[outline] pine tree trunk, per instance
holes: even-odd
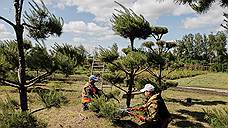
[[[14,28],[16,35],[17,42],[18,46],[18,50],[19,54],[18,55],[19,61],[18,76],[19,86],[20,101],[21,109],[22,111],[26,111],[28,110],[27,97],[27,88],[25,87],[26,83],[25,72],[25,58],[24,53],[23,36],[24,28],[22,24],[21,26],[21,13],[24,0],[14,0],[15,14],[15,18],[16,26],[15,24]]]
[[[127,98],[126,103],[127,107],[130,107],[131,100],[132,90],[134,83],[134,77],[132,76],[130,76],[128,87]]]
[[[26,111],[28,110],[27,95],[27,88],[25,87],[26,83],[25,72],[25,59],[24,52],[23,39],[23,35],[24,27],[20,24],[15,27],[16,35],[18,46],[19,58],[19,62],[18,77],[20,88],[19,86],[20,100],[21,109],[22,111]]]
[[[130,38],[131,48],[132,51],[134,51],[134,38]]]

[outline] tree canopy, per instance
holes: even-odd
[[[193,10],[194,10],[200,13],[203,13],[209,10],[210,8],[217,0],[173,0],[176,2],[182,4],[189,4]],[[228,1],[226,0],[219,0],[219,3],[221,7],[228,7]]]

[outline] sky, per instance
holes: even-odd
[[[75,46],[83,45],[88,51],[92,52],[96,48],[100,46],[107,48],[112,46],[115,42],[120,49],[129,45],[129,39],[126,39],[118,35],[116,35],[112,29],[112,25],[110,21],[113,13],[117,13],[116,9],[122,9],[112,0],[43,0],[50,12],[64,19],[63,34],[59,37],[51,37],[45,41],[46,46],[50,48],[56,43],[62,44],[65,43]],[[202,14],[198,14],[192,10],[189,6],[185,5],[180,5],[172,1],[174,0],[161,0],[163,1],[155,0],[116,0],[125,6],[125,7],[130,8],[137,14],[143,15],[150,24],[154,26],[163,26],[168,28],[169,32],[163,36],[163,40],[172,41],[180,39],[185,35],[190,33],[194,34],[199,33],[204,34],[215,33],[224,30],[220,25],[224,21],[223,12],[227,12],[228,8],[221,8],[218,3],[215,3],[207,13]],[[0,0],[0,15],[14,22],[14,11],[13,0]],[[15,34],[11,26],[0,20],[0,40],[15,39]],[[143,41],[154,41],[153,37],[146,40],[135,40],[135,46],[139,48]],[[24,0],[23,11],[28,10],[29,8],[28,2],[32,0]],[[26,30],[24,35],[26,38]],[[34,0],[38,2],[40,0]]]

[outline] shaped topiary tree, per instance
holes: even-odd
[[[29,32],[28,35],[36,40],[43,39],[45,39],[52,35],[55,35],[60,36],[62,32],[63,22],[62,18],[58,18],[49,12],[44,3],[42,1],[42,6],[40,6],[33,1],[33,3],[29,2],[30,7],[31,5],[30,13],[25,12],[24,18],[25,18],[22,23],[22,12],[24,0],[14,0],[15,16],[15,23],[14,23],[7,19],[1,16],[0,15],[0,20],[2,20],[10,25],[14,29],[16,36],[18,51],[18,59],[19,63],[18,74],[18,82],[11,81],[1,78],[0,77],[0,82],[4,85],[14,87],[19,89],[20,99],[21,110],[24,111],[28,110],[27,95],[27,89],[28,87],[33,85],[40,79],[50,74],[50,72],[48,72],[37,77],[33,79],[27,81],[25,76],[26,74],[25,70],[26,68],[25,59],[25,55],[24,51],[25,47],[24,43],[23,38],[24,29],[26,28]]]
[[[122,58],[117,62],[113,65],[116,67],[120,68],[126,75],[128,79],[128,84],[127,99],[126,103],[129,108],[130,105],[132,89],[132,88],[134,84],[134,79],[137,71],[138,71],[142,68],[138,68],[141,66],[136,65],[134,65],[138,63],[135,57],[139,58],[144,55],[137,53],[134,47],[134,40],[137,38],[141,39],[145,39],[148,38],[151,33],[151,30],[149,22],[141,15],[138,15],[135,13],[130,9],[128,9],[119,3],[117,1],[116,3],[121,6],[123,10],[119,10],[115,9],[117,12],[117,14],[113,14],[113,16],[111,20],[112,24],[112,27],[114,32],[122,37],[127,38],[130,40],[130,50],[126,55],[126,57]],[[140,60],[138,61],[144,61],[144,59]]]

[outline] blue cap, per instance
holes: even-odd
[[[95,75],[91,75],[89,78],[89,80],[98,81],[98,79]]]

